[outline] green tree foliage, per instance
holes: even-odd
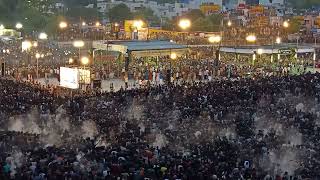
[[[184,16],[192,21],[194,21],[200,18],[204,18],[205,16],[200,9],[193,9],[191,10],[184,15]]]
[[[23,23],[25,32],[26,31],[31,31],[44,28],[47,21],[49,17],[45,12],[47,12],[44,6],[49,7],[53,1],[51,0],[42,0],[44,1],[40,2],[37,0],[31,0],[27,1],[23,0],[0,0],[0,22],[6,26],[4,27],[10,28],[14,28],[16,23],[19,22]]]
[[[294,8],[302,9],[303,8],[311,8],[313,6],[320,6],[320,1],[318,0],[288,0],[289,3],[292,4]]]
[[[191,26],[191,30],[194,31],[220,31],[221,29],[221,23],[222,17],[223,16],[214,14],[206,17],[199,17],[195,20],[191,21],[193,22]]]
[[[133,18],[135,19],[139,19],[144,20],[144,21],[149,23],[149,25],[155,25],[160,23],[160,21],[159,17],[156,16],[153,11],[149,8],[143,8],[137,11],[138,12],[133,13]]]
[[[80,7],[86,6],[90,4],[94,4],[95,5],[97,4],[97,0],[65,0],[63,1],[65,5],[69,8]]]
[[[287,30],[288,33],[291,34],[299,32],[299,31],[301,28],[302,24],[298,19],[292,18],[291,18],[289,22],[289,26]]]
[[[88,21],[94,21],[98,19],[102,16],[101,15],[99,11],[97,9],[93,8],[77,7],[72,7],[74,8],[70,8],[66,13],[66,16],[73,19],[77,20],[82,19]]]
[[[132,13],[131,13],[129,8],[124,4],[122,4],[124,3],[120,4],[114,7],[109,10],[108,16],[111,22],[123,22],[123,21],[128,19],[132,19],[133,17]]]

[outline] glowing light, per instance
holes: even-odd
[[[20,23],[17,23],[15,27],[17,28],[15,29],[22,29],[23,27],[24,26]]]
[[[73,46],[77,48],[80,48],[84,46],[84,41],[80,40],[75,41],[73,42]]]
[[[229,20],[227,24],[229,27],[232,26],[232,22],[230,21]]]
[[[40,33],[38,38],[42,40],[46,40],[48,37],[48,35],[47,34],[42,32],[43,33]]]
[[[69,62],[68,60],[69,64],[73,64],[74,63],[74,59],[70,58],[69,57]]]
[[[276,43],[279,44],[281,43],[281,38],[279,37],[276,38]]]
[[[221,36],[210,36],[208,39],[210,43],[217,43],[221,42],[221,38],[222,40]]]
[[[263,54],[263,49],[258,49],[257,52],[260,56],[261,55]]]
[[[64,29],[69,25],[65,22],[63,21],[59,23],[59,25],[60,29]]]
[[[81,63],[82,65],[86,65],[89,64],[89,58],[87,57],[82,57],[81,59]]]
[[[28,51],[32,46],[31,42],[29,41],[23,41],[22,44],[22,51]]]
[[[144,24],[145,23],[141,20],[136,20],[133,22],[133,26],[138,30],[142,28]]]
[[[177,59],[177,54],[175,53],[171,53],[170,56],[171,59],[173,60]]]
[[[181,19],[179,22],[179,27],[184,30],[185,30],[191,27],[191,21],[188,19]]]
[[[33,47],[38,47],[38,42],[34,42],[33,45]]]
[[[284,21],[283,23],[283,27],[288,28],[290,25],[288,21]]]
[[[42,56],[38,53],[36,53],[35,57],[38,59]]]
[[[254,35],[250,35],[246,37],[246,40],[249,42],[255,42],[256,40],[256,36]]]

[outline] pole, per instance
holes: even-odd
[[[39,68],[38,59],[40,58],[36,58],[37,62],[36,60],[37,66],[37,71],[36,74],[38,80],[39,78]]]

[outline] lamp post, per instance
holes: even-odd
[[[29,62],[30,61],[30,57],[29,50],[31,49],[32,45],[32,43],[30,41],[26,40],[22,42],[22,47],[21,45],[22,49],[22,53],[23,52],[25,51],[27,54],[27,59],[28,57],[27,61]]]
[[[17,27],[15,28],[19,30],[23,28],[23,25],[21,23],[17,23],[15,27]]]
[[[143,27],[144,23],[142,20],[134,20],[133,24],[133,28],[134,26],[136,33],[137,31],[137,37],[138,35],[137,39],[139,40],[139,30]]]
[[[59,29],[62,31],[68,27],[68,26],[67,22],[63,21],[62,20],[59,24]],[[62,35],[63,41],[64,39],[64,35]]]
[[[39,78],[39,60],[40,58],[44,58],[44,54],[36,53],[36,55],[35,56],[37,61],[36,62],[36,69],[37,67],[36,72],[36,76],[38,80]]]
[[[246,38],[246,41],[250,43],[255,43],[256,41],[257,40],[255,35],[251,34],[252,35],[248,35]],[[254,52],[252,61],[252,65],[254,65],[256,58],[256,53]]]
[[[284,21],[282,25],[284,29],[284,33],[286,40],[288,37],[287,38],[287,33],[286,29],[288,29],[290,25],[289,22],[290,21],[285,20],[287,21]]]
[[[80,61],[81,53],[81,49],[85,44],[84,45],[84,41],[81,40],[77,40],[73,42],[73,46],[79,49],[79,59]]]
[[[184,31],[185,31],[191,27],[191,21],[188,19],[181,19],[178,24],[180,28]],[[183,39],[185,42],[185,35],[183,35]]]
[[[246,41],[250,43],[255,43],[256,41],[257,40],[255,35],[249,35],[246,37]]]
[[[37,67],[36,71],[36,75],[37,79],[39,78],[39,74],[38,61],[41,56],[39,53],[36,53],[35,58],[36,56],[36,67]]]
[[[222,38],[220,35],[216,35],[214,36],[210,36],[208,39],[208,41],[212,44],[212,48],[213,56],[215,54],[214,49],[214,44],[219,43],[221,42]],[[207,66],[209,70],[209,59],[207,59]]]
[[[48,35],[45,33],[43,32],[39,34],[38,39],[43,40],[47,40],[48,39]]]
[[[10,50],[8,49],[3,49],[2,52],[4,54],[4,58],[2,62],[1,63],[2,69],[3,71],[1,75],[5,76],[7,74],[6,71],[6,60],[9,54],[10,54]]]
[[[86,75],[85,73],[86,65],[90,64],[89,63],[89,58],[87,57],[82,57],[80,61],[81,65],[83,65],[83,71],[80,71],[80,82],[81,86],[83,84],[85,85],[86,84],[85,79],[86,81]],[[86,91],[86,86],[84,86],[84,90]]]

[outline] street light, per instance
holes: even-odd
[[[82,26],[86,26],[86,22],[82,22]]]
[[[36,75],[38,80],[39,78],[39,58],[44,58],[44,54],[36,53],[35,58],[36,56],[37,63],[36,61],[37,65],[36,63],[37,67],[37,70]]]
[[[178,22],[180,23],[178,24],[181,29],[184,30],[185,30],[191,27],[191,21],[188,19],[182,19]]]
[[[43,33],[40,33],[38,38],[41,40],[45,40],[49,37],[48,36],[46,33],[42,32]]]
[[[212,43],[217,43],[221,42],[221,38],[222,40],[221,36],[210,36],[208,39],[209,42]]]
[[[263,53],[263,49],[258,49],[257,52],[257,54],[262,55]]]
[[[80,48],[84,46],[84,41],[80,40],[75,41],[73,42],[73,46],[77,48]]]
[[[96,24],[96,27],[99,27],[101,25],[100,22],[96,22],[95,26]]]
[[[227,24],[228,27],[231,27],[232,26],[232,22],[229,20]]]
[[[284,21],[283,24],[283,26],[284,28],[288,28],[290,25],[288,21]]]
[[[170,55],[170,59],[174,60],[177,59],[177,54],[175,53],[171,53]]]
[[[252,43],[256,41],[256,36],[254,35],[249,35],[246,37],[246,41],[251,42],[252,42]]]
[[[15,29],[19,29],[18,30],[23,28],[23,25],[21,23],[17,23],[15,27],[17,28]]]
[[[69,25],[65,22],[63,21],[59,23],[59,27],[60,29],[64,29]]]
[[[137,30],[139,30],[143,27],[144,23],[142,20],[134,20],[133,25]]]
[[[281,43],[281,38],[279,37],[276,38],[276,43],[279,44]]]
[[[32,47],[32,43],[31,42],[26,40],[27,41],[23,41],[22,44],[22,53],[23,51],[27,51]]]
[[[81,64],[85,66],[89,64],[89,58],[87,57],[82,57],[81,60]]]
[[[74,59],[73,58],[69,58],[69,59],[68,63],[71,64],[75,63],[74,62]]]
[[[0,26],[0,30],[6,29],[5,28],[3,24],[2,23]]]
[[[38,47],[38,42],[35,41],[32,45],[34,47]]]

